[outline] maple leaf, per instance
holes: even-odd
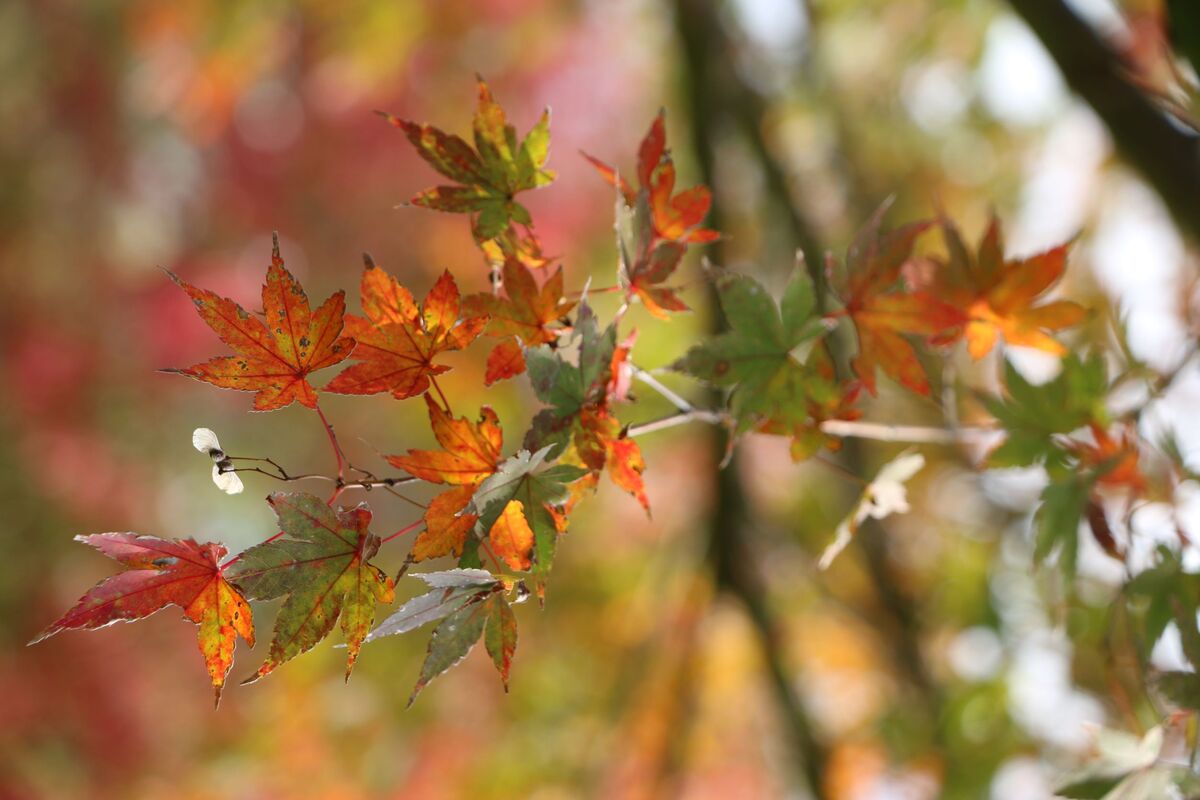
[[[511,569],[518,571],[525,571],[531,569],[535,540],[535,536],[527,519],[523,503],[519,500],[513,499],[507,503],[490,528],[488,536],[492,552]]]
[[[399,400],[421,394],[429,388],[431,378],[448,371],[450,367],[434,363],[434,359],[443,352],[463,349],[479,336],[488,321],[484,316],[460,317],[460,296],[452,274],[444,272],[419,307],[405,287],[367,257],[360,290],[365,317],[347,316],[345,325],[358,342],[354,352],[355,363],[338,374],[323,390],[343,394],[372,394],[387,391]]]
[[[476,569],[456,569],[447,571],[413,575],[429,584],[432,590],[408,601],[367,637],[368,642],[387,636],[405,633],[431,622],[445,620],[434,630],[420,677],[409,700],[410,706],[424,686],[465,657],[482,636],[507,692],[509,674],[517,642],[517,622],[511,606],[503,594],[506,586],[487,571]]]
[[[68,629],[95,629],[120,621],[131,621],[144,618],[170,605],[182,607],[186,618],[198,625],[198,642],[214,687],[215,702],[219,702],[226,676],[232,665],[236,639],[239,634],[253,648],[254,634],[251,610],[243,594],[226,580],[219,565],[227,550],[217,543],[198,544],[194,539],[169,540],[129,533],[104,533],[75,537],[129,568],[102,581],[80,599],[76,605],[32,641],[37,642]]]
[[[403,131],[420,156],[444,176],[456,181],[458,185],[438,186],[420,192],[411,199],[411,204],[441,211],[472,214],[472,231],[478,243],[504,235],[513,221],[528,226],[532,221],[528,210],[514,199],[518,193],[548,185],[556,177],[545,165],[549,152],[549,109],[545,110],[538,122],[518,145],[515,127],[507,122],[505,112],[495,101],[486,83],[479,78],[477,109],[473,119],[474,148],[460,137],[446,133],[430,125],[411,122],[380,112],[391,124]]]
[[[620,190],[629,206],[637,205],[639,195],[644,193],[654,233],[657,237],[668,241],[684,243],[704,243],[714,241],[720,236],[717,232],[699,227],[711,206],[711,193],[707,187],[700,185],[675,194],[676,170],[666,147],[665,112],[660,111],[639,146],[637,171],[640,187],[637,191],[611,167],[586,153],[582,154],[608,182]]]
[[[510,258],[504,262],[501,275],[505,296],[482,293],[469,295],[463,299],[463,314],[485,316],[489,319],[486,331],[488,335],[507,339],[496,346],[489,358],[486,379],[487,384],[525,372],[525,363],[521,349],[511,338],[515,337],[527,347],[555,342],[560,334],[556,328],[576,304],[563,298],[563,276],[561,267],[554,272],[540,289],[530,269],[517,260]]]
[[[465,418],[454,418],[427,395],[426,400],[431,425],[435,438],[444,450],[409,450],[407,455],[386,456],[390,464],[423,480],[451,485],[456,487],[435,497],[427,509],[424,517],[426,526],[413,543],[412,558],[416,561],[452,554],[461,556],[467,535],[473,527],[476,515],[462,513],[467,506],[476,486],[497,470],[503,441],[497,415],[488,407],[482,407],[479,422],[473,423]]]
[[[664,284],[674,273],[686,252],[686,244],[661,238],[654,229],[647,195],[643,193],[637,196],[631,206],[619,200],[616,209],[617,246],[620,259],[618,281],[629,293],[638,298],[650,313],[663,320],[669,317],[668,311],[688,311],[688,307],[679,297],[674,289]]]
[[[853,379],[838,383],[835,366],[827,346],[820,343],[813,347],[802,367],[807,385],[805,416],[795,413],[778,414],[763,421],[756,429],[760,433],[792,436],[790,455],[793,461],[799,462],[811,457],[824,448],[831,452],[838,452],[842,446],[841,438],[823,433],[821,426],[827,420],[856,420],[862,417],[863,411],[856,407],[862,388],[861,382]]]
[[[307,377],[313,372],[337,364],[349,356],[355,345],[352,338],[339,338],[343,328],[344,292],[336,292],[313,313],[303,289],[284,265],[275,235],[271,262],[262,294],[265,321],[249,313],[234,301],[194,287],[168,271],[167,275],[191,297],[200,316],[237,355],[215,358],[185,369],[165,369],[225,388],[256,392],[254,410],[265,411],[286,407],[295,401],[314,409],[317,404],[317,394]]]
[[[616,170],[585,153],[583,155],[618,192],[616,212],[619,261],[618,281],[630,299],[638,298],[654,316],[666,319],[669,311],[686,311],[689,307],[679,298],[674,288],[664,285],[679,265],[689,243],[711,242],[719,238],[717,232],[698,227],[711,208],[711,194],[707,187],[699,186],[674,194],[676,175],[674,164],[666,150],[665,115],[660,111],[639,147],[637,170],[639,187],[636,191]]]
[[[426,624],[443,618],[462,607],[463,602],[477,595],[488,595],[503,588],[499,579],[487,570],[462,568],[429,573],[413,573],[409,575],[425,582],[432,590],[408,601],[383,621],[366,637],[365,642],[372,642],[384,637],[406,633]]]
[[[1004,378],[1005,398],[983,397],[983,403],[1005,430],[1006,439],[987,456],[988,465],[995,467],[1026,467],[1045,462],[1049,468],[1063,467],[1069,454],[1058,442],[1060,436],[1108,418],[1105,403],[1109,383],[1103,358],[1097,353],[1085,359],[1073,354],[1063,359],[1059,374],[1053,379],[1037,386],[1028,382],[1010,362],[1005,361]]]
[[[533,535],[532,547],[524,552],[513,551],[512,560],[529,564],[529,568],[540,574],[548,572],[551,566],[559,532],[553,509],[565,501],[568,495],[567,485],[586,474],[586,470],[567,464],[549,465],[545,463],[553,446],[547,446],[534,453],[524,450],[500,464],[496,471],[479,485],[471,501],[470,508],[478,517],[476,530],[480,537],[491,533],[504,512],[512,513],[510,502],[518,500],[521,513]],[[509,532],[503,522],[499,536],[507,536]]]
[[[836,411],[846,413],[840,404],[853,394],[839,391],[825,353],[816,341],[829,329],[817,314],[811,280],[798,268],[786,287],[778,307],[763,285],[748,276],[727,272],[719,274],[715,283],[720,305],[730,329],[691,348],[674,367],[718,387],[731,387],[729,406],[740,433],[752,430],[793,434],[796,457],[811,454],[812,435],[821,421]],[[803,349],[811,348],[805,360],[801,360]]]
[[[245,550],[228,570],[230,578],[249,598],[264,600],[285,597],[277,616],[268,657],[247,683],[262,678],[287,661],[311,649],[330,633],[339,619],[348,649],[346,676],[348,680],[363,641],[372,626],[377,602],[389,603],[394,600],[394,581],[368,562],[380,547],[380,539],[368,531],[372,514],[365,504],[335,511],[314,495],[298,493],[274,493],[267,498],[276,514],[283,536]]]
[[[1120,438],[1112,437],[1103,426],[1091,421],[1089,428],[1095,443],[1073,442],[1072,447],[1083,468],[1094,468],[1098,470],[1097,484],[1111,487],[1125,487],[1137,496],[1143,494],[1148,486],[1139,466],[1140,456],[1136,442],[1136,432],[1129,425],[1123,429]]]
[[[844,271],[831,256],[826,264],[829,282],[845,305],[845,313],[852,320],[858,336],[859,348],[853,363],[854,371],[868,392],[876,394],[876,368],[880,369],[906,387],[920,394],[930,394],[930,385],[912,345],[900,334],[914,334],[933,338],[959,327],[965,319],[961,311],[928,292],[913,290],[902,282],[902,269],[909,260],[915,241],[929,226],[929,222],[916,222],[888,232],[881,232],[882,218],[891,202],[881,206],[858,234],[848,250]]]
[[[564,361],[560,350],[544,346],[527,350],[526,355],[532,385],[538,398],[550,406],[537,414],[524,442],[527,448],[534,449],[549,445],[564,453],[563,461],[581,464],[595,473],[606,468],[616,484],[633,495],[649,512],[649,505],[641,478],[645,466],[638,444],[624,436],[623,428],[610,410],[609,403],[615,393],[621,393],[621,365],[625,362],[632,340],[617,348],[615,326],[611,325],[602,332],[590,307],[581,303],[575,329],[579,343],[578,365]]]
[[[514,377],[524,372],[526,368],[523,351],[520,344],[515,339],[507,339],[497,344],[489,354],[486,364],[485,377],[485,386],[489,386],[499,381]]]
[[[476,595],[465,602],[462,607],[447,616],[433,631],[419,677],[408,702],[410,707],[422,689],[435,678],[463,660],[482,636],[487,650],[501,676],[506,692],[508,688],[508,676],[516,646],[517,632],[515,616],[507,599],[497,592],[484,597]]]
[[[530,269],[540,269],[549,265],[553,259],[543,253],[540,240],[532,229],[525,225],[523,233],[511,226],[496,237],[479,243],[480,248],[489,264],[495,267],[501,267],[508,259],[513,259]]]
[[[1067,351],[1065,347],[1047,333],[1076,325],[1086,317],[1086,309],[1072,301],[1055,301],[1041,305],[1034,305],[1038,298],[1053,287],[1064,274],[1069,243],[1021,260],[1005,260],[1000,222],[993,217],[975,255],[970,253],[952,222],[944,217],[941,224],[949,256],[935,275],[935,290],[945,302],[966,310],[967,321],[962,333],[971,357],[978,360],[991,351],[1002,335],[1007,344],[1033,348],[1062,357]]]
[[[457,557],[462,555],[467,537],[474,528],[478,515],[465,512],[476,487],[475,483],[454,487],[434,497],[429,503],[424,515],[425,527],[414,540],[411,555],[414,562],[450,555]]]

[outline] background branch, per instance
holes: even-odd
[[[1161,196],[1180,229],[1195,241],[1200,241],[1200,136],[1171,118],[1145,93],[1130,82],[1120,54],[1061,0],[1009,0],[1011,6],[1033,30],[1058,66],[1069,86],[1092,107],[1111,133],[1118,151]]]

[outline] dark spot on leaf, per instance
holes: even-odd
[[[726,360],[719,360],[714,365],[713,369],[714,375],[719,377],[722,376],[728,372],[730,368],[730,363]]]

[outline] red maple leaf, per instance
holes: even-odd
[[[116,622],[142,619],[170,605],[182,608],[187,619],[198,625],[198,643],[212,681],[217,703],[232,661],[238,634],[252,647],[255,641],[251,610],[240,590],[225,579],[219,564],[227,551],[222,545],[214,543],[199,544],[192,539],[168,540],[131,533],[104,533],[76,538],[130,568],[100,582],[80,599],[75,606],[32,641],[37,642],[68,629],[96,629]]]
[[[852,321],[858,334],[859,350],[853,362],[854,371],[869,393],[876,394],[876,368],[881,369],[903,385],[921,394],[929,394],[930,386],[913,346],[902,334],[936,337],[963,324],[965,317],[963,312],[928,292],[914,291],[902,282],[902,269],[908,261],[917,237],[930,227],[928,222],[913,223],[891,231],[881,232],[882,217],[887,208],[886,203],[873,216],[856,237],[848,252],[844,272],[831,257],[827,265],[829,281],[845,305],[845,313]]]
[[[361,284],[362,307],[367,317],[347,316],[345,325],[358,342],[354,352],[355,364],[342,371],[323,390],[345,394],[373,394],[386,391],[401,399],[421,394],[429,388],[431,377],[447,372],[451,367],[434,363],[434,359],[443,352],[463,349],[479,336],[488,321],[485,316],[460,317],[460,294],[449,271],[442,274],[419,308],[408,290],[393,277],[375,265],[368,257]]]
[[[636,205],[639,192],[646,192],[654,231],[657,237],[668,241],[684,243],[707,243],[719,238],[719,232],[699,227],[711,207],[712,199],[710,190],[702,184],[675,194],[676,172],[672,159],[666,149],[665,112],[660,111],[639,147],[637,171],[640,187],[638,192],[613,168],[586,153],[582,154],[609,183],[619,188],[630,206]]]
[[[278,409],[297,401],[311,409],[317,406],[317,393],[307,379],[311,373],[338,363],[350,355],[355,343],[352,338],[339,338],[343,328],[344,292],[338,291],[312,313],[306,293],[284,265],[276,236],[262,296],[265,321],[249,313],[234,301],[192,286],[171,273],[167,273],[192,299],[201,317],[237,355],[215,358],[185,369],[167,369],[162,371],[179,373],[225,388],[256,392],[254,408],[261,411]]]

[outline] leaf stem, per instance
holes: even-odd
[[[345,460],[343,452],[338,441],[333,427],[329,422],[318,403],[314,407],[327,433],[331,445],[335,453],[337,468],[336,486],[333,493],[327,503],[332,505],[345,487],[344,477],[345,467]]]
[[[453,413],[445,394],[434,376],[430,375],[429,378],[432,385],[440,398],[446,413],[452,415]]]
[[[424,521],[422,518],[386,537],[381,540],[381,545],[401,536],[411,532],[422,525]]]

